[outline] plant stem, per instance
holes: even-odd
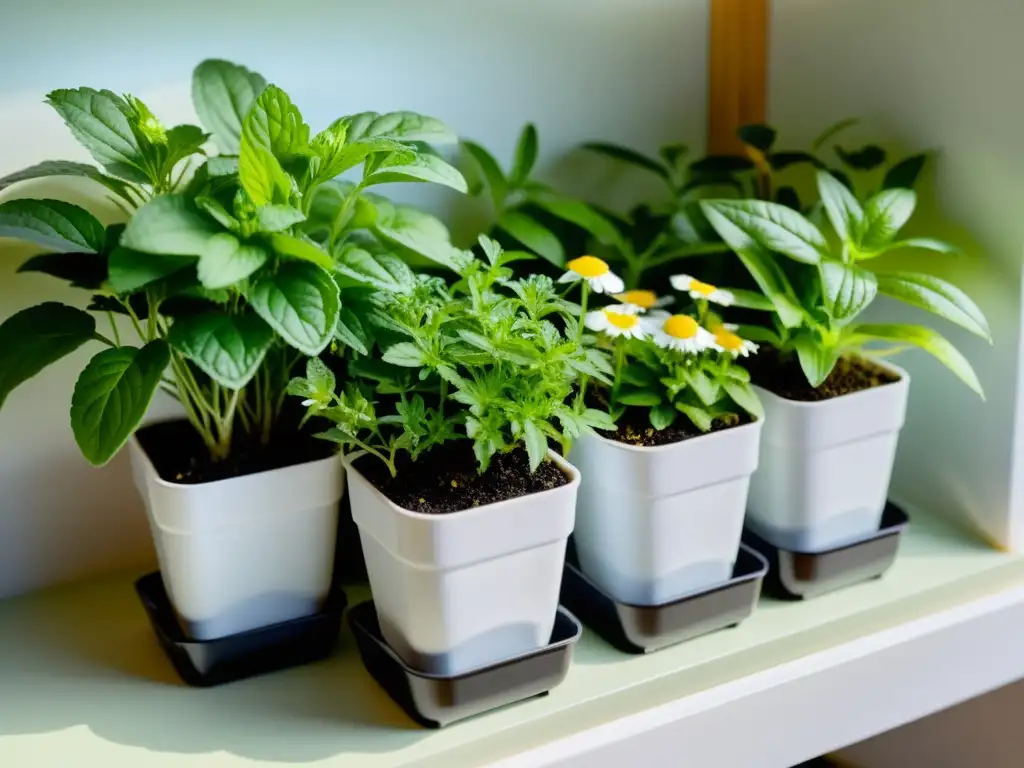
[[[121,340],[120,335],[113,312],[108,310],[106,313],[110,324],[116,347],[121,347]]]

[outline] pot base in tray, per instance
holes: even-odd
[[[769,562],[769,574],[765,581],[766,592],[785,599],[800,599],[814,597],[881,576],[892,566],[897,553],[901,534],[909,523],[909,516],[901,509],[889,501],[884,509],[879,529],[868,536],[842,546],[815,553],[790,551],[773,546],[748,528],[743,533],[744,543],[760,552]]]
[[[568,671],[574,646],[583,631],[580,623],[565,609],[559,607],[550,642],[545,647],[493,664],[453,676],[435,675],[411,669],[387,644],[382,637],[373,601],[367,601],[356,606],[350,611],[348,620],[354,634],[362,661],[368,672],[398,705],[417,723],[427,728],[437,728],[510,704],[546,694],[563,681]]]
[[[734,626],[750,616],[756,605],[768,567],[766,559],[745,545],[740,547],[731,580],[705,588],[659,606],[637,606],[617,602],[598,587],[580,570],[571,543],[565,566],[561,591],[561,602],[612,646],[624,652],[637,654],[654,651],[722,629]]]
[[[140,578],[135,587],[162,648],[183,681],[189,685],[200,687],[214,686],[318,660],[330,655],[335,646],[347,600],[343,591],[336,589],[329,596],[320,611],[312,615],[212,640],[190,640],[183,632],[167,595],[160,572],[156,571]]]

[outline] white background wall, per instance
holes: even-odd
[[[157,6],[125,0],[93,0],[83,3],[38,0],[4,6],[0,58],[0,175],[45,159],[86,159],[43,99],[49,89],[86,85],[136,93],[168,123],[193,119],[188,94],[191,68],[210,55],[246,63],[289,91],[315,130],[339,115],[365,110],[411,109],[438,116],[463,135],[480,140],[504,158],[510,158],[521,123],[533,119],[540,129],[543,165],[549,168],[576,143],[593,137],[614,140],[652,151],[662,141],[702,138],[705,115],[706,1],[690,0],[435,0],[431,2],[324,0],[290,3],[267,0],[182,0]],[[103,569],[145,565],[152,557],[145,521],[122,455],[102,471],[92,469],[79,457],[67,424],[72,383],[90,355],[82,350],[13,394],[0,414],[0,597]],[[86,297],[45,276],[13,274],[30,249],[0,242],[0,318],[46,298],[84,304]],[[440,195],[424,201],[437,209],[447,208],[453,197]],[[27,186],[15,194],[41,191]]]

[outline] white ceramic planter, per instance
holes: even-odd
[[[536,649],[549,642],[556,615],[567,540],[573,528],[579,472],[553,452],[550,457],[569,475],[570,483],[554,489],[444,515],[429,515],[403,509],[389,500],[352,465],[363,452],[346,456],[352,513],[359,530],[378,619],[385,640],[412,668],[432,674],[454,675]]]
[[[847,543],[878,529],[886,500],[900,430],[904,422],[909,386],[909,374],[894,365],[873,361],[901,377],[897,382],[818,402],[802,402],[785,399],[760,388],[758,392],[766,411],[759,470],[752,477],[747,524],[764,539],[778,547],[795,551],[820,552]]]
[[[574,444],[570,457],[582,473],[574,541],[582,570],[617,602],[647,606],[667,603],[695,590],[726,581],[731,577],[740,542],[750,477],[757,466],[761,421],[654,448],[632,446],[594,435],[583,436]]]
[[[190,637],[199,640],[210,640],[316,613],[331,587],[339,503],[344,490],[344,470],[340,456],[225,480],[193,485],[174,484],[161,479],[136,438],[129,442],[134,482],[145,502],[165,588]]]

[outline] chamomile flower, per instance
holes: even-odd
[[[638,314],[640,310],[632,305],[613,305],[586,313],[584,321],[586,327],[591,330],[601,332],[610,337],[643,338],[646,334]]]
[[[615,294],[623,291],[624,285],[623,280],[611,272],[607,263],[597,257],[586,255],[572,260],[567,263],[568,271],[559,278],[559,283],[574,282],[586,280],[591,290],[597,293]]]
[[[643,311],[647,311],[666,306],[672,303],[674,299],[670,296],[658,297],[653,291],[637,289],[614,294],[614,298],[623,303],[623,305],[637,307]]]
[[[758,351],[758,345],[752,341],[744,339],[737,335],[738,326],[733,324],[722,324],[713,329],[715,341],[724,352],[731,354],[733,358],[746,357]]]
[[[718,288],[713,285],[700,281],[688,275],[677,275],[670,278],[671,285],[677,290],[688,293],[695,300],[702,300],[728,307],[734,303],[735,297],[730,291]]]
[[[661,322],[659,328],[653,332],[654,343],[663,348],[673,349],[686,354],[698,354],[708,349],[721,350],[712,333],[700,326],[695,319],[687,315],[670,315]]]

